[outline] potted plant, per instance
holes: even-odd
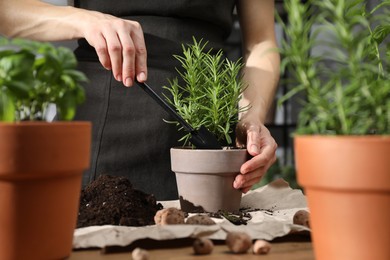
[[[80,84],[87,79],[83,74],[76,70],[76,60],[72,52],[65,48],[57,48],[49,44],[17,39],[13,40],[2,39],[0,45],[0,185],[0,259],[63,259],[70,255],[72,248],[73,233],[76,226],[82,173],[89,166],[90,138],[91,126],[89,122],[63,122],[73,118],[77,104],[83,102],[84,94]],[[62,122],[45,122],[50,104],[56,104],[58,117]]]
[[[233,182],[240,169],[241,165],[249,158],[246,149],[234,149],[232,134],[238,119],[238,114],[248,108],[239,106],[240,98],[245,87],[239,74],[242,67],[241,59],[234,62],[225,58],[222,50],[214,52],[210,50],[206,51],[207,43],[194,39],[193,44],[183,45],[183,54],[174,56],[181,63],[181,68],[177,70],[181,80],[176,78],[169,81],[169,86],[166,86],[172,98],[167,98],[168,102],[175,108],[179,115],[195,129],[199,129],[202,125],[213,134],[224,148],[219,150],[207,149],[195,149],[189,145],[190,134],[185,134],[181,140],[185,146],[171,149],[171,166],[176,175],[179,197],[182,209],[188,212],[197,211],[215,212],[219,210],[232,211],[239,211],[242,193],[233,188]]]
[[[311,215],[312,236],[316,259],[390,259],[390,156],[390,109],[389,44],[384,40],[390,31],[389,1],[384,1],[370,11],[366,7],[365,1],[310,0],[306,1],[293,0],[284,2],[289,19],[284,28],[287,39],[280,48],[283,55],[282,68],[289,76],[287,84],[292,88],[280,101],[286,100],[298,93],[301,93],[302,108],[299,115],[297,128],[294,137],[294,145],[298,182],[305,190]]]

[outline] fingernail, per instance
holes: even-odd
[[[259,147],[256,145],[251,145],[251,151],[252,153],[259,154],[260,152]]]
[[[138,81],[142,82],[146,81],[146,74],[144,72],[140,72],[142,73],[139,73],[137,77]]]
[[[125,82],[125,86],[130,87],[133,85],[133,82],[131,78],[127,78]]]
[[[235,189],[239,189],[240,188],[238,182],[236,181],[234,181],[233,186]]]
[[[119,73],[116,77],[117,82],[118,81],[122,81],[122,75],[120,74]]]

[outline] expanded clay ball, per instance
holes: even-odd
[[[231,252],[239,254],[241,253],[245,253],[249,250],[252,245],[252,240],[250,236],[246,233],[242,232],[229,232],[226,238],[226,243]]]
[[[256,240],[254,244],[253,245],[253,253],[258,255],[261,254],[268,254],[271,249],[271,244],[268,242],[264,240]]]
[[[203,255],[210,254],[212,251],[214,247],[214,246],[213,242],[209,239],[205,238],[198,238],[194,241],[193,245],[193,249],[195,254],[199,255]]]
[[[306,226],[306,227],[310,228],[310,223],[309,219],[310,217],[310,213],[308,211],[304,210],[300,210],[296,212],[293,217],[293,223],[296,224]]]
[[[132,259],[135,260],[149,260],[149,252],[143,249],[139,248],[135,248],[132,252]]]
[[[205,215],[195,215],[188,218],[187,217],[186,224],[201,225],[212,225],[216,224],[209,216]]]
[[[185,216],[184,212],[176,208],[171,207],[173,208],[168,208],[157,211],[154,220],[157,225],[163,225],[180,224],[184,224],[185,222]]]

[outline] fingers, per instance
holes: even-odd
[[[244,175],[245,174],[239,174],[235,179],[233,186],[236,189],[241,189],[244,193],[244,190],[249,189],[255,184],[259,182],[264,174],[266,170],[264,169],[259,169],[258,171],[249,173]]]
[[[106,32],[105,33],[105,38],[107,45],[108,53],[113,74],[114,78],[118,81],[122,81],[122,65],[121,67],[122,61],[122,43],[116,33],[110,30]]]
[[[127,31],[121,31],[120,37],[122,45],[122,52],[123,60],[122,67],[123,81],[124,85],[128,87],[133,85],[135,78],[140,82],[146,81],[147,77],[147,55],[144,38],[143,36],[143,32],[139,23],[133,22],[132,25],[133,29],[131,31],[129,36]]]
[[[121,57],[122,59],[120,63],[118,63],[118,69],[122,75],[121,79],[115,78],[119,81],[123,80],[123,84],[128,87],[132,86],[134,81],[135,73],[135,61],[136,57],[135,46],[131,37],[129,37],[128,32],[124,31],[123,31],[118,35],[120,35],[121,43],[122,44],[121,51]],[[113,72],[115,76],[114,68]],[[116,57],[112,57],[113,59]]]
[[[146,81],[147,77],[147,57],[146,44],[145,44],[143,32],[140,25],[137,23],[139,27],[139,29],[134,32],[132,38],[135,44],[135,48],[136,54],[135,59],[136,77],[139,82],[143,82]]]
[[[276,159],[276,147],[272,146],[265,146],[261,148],[261,153],[247,161],[241,166],[240,171],[243,174],[247,174],[245,173],[251,172],[261,167],[265,166],[271,162],[273,163]]]
[[[120,19],[109,15],[100,14],[95,12],[93,13],[95,20],[87,27],[85,37],[89,44],[94,47],[99,58],[99,60],[103,67],[112,71],[114,78],[118,81],[122,81],[125,86],[129,87],[133,85],[136,78],[140,82],[146,81],[147,77],[147,53],[142,28],[138,22]]]
[[[233,184],[234,188],[239,189],[244,193],[250,190],[253,185],[259,182],[269,168],[276,160],[276,154],[277,144],[266,127],[261,126],[259,127],[252,127],[247,130],[247,149],[249,154],[253,156],[253,157],[242,165],[240,169],[240,174],[235,179]]]
[[[100,34],[95,37],[94,43],[93,45],[91,44],[95,49],[98,56],[100,62],[105,69],[110,70],[111,70],[111,65],[110,56],[108,52],[107,45],[105,38]]]
[[[266,173],[271,166],[276,160],[276,154],[265,166],[257,168],[253,171],[248,172],[244,174],[240,173],[242,174],[237,175],[233,184],[234,189],[241,189],[242,192],[245,193],[251,189],[253,185],[254,185],[260,181],[261,179]]]
[[[247,130],[247,147],[248,153],[254,157],[242,165],[240,170],[242,174],[252,171],[258,168],[266,166],[271,161],[276,159],[276,154],[277,144],[266,127],[262,125],[263,126],[257,127],[252,127]]]
[[[260,154],[260,147],[261,141],[260,134],[258,130],[249,130],[247,134],[247,149],[249,154],[253,156],[256,156]]]

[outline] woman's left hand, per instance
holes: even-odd
[[[276,155],[277,143],[271,135],[269,130],[262,124],[257,125],[253,125],[245,123],[239,123],[237,127],[237,146],[245,146],[252,158],[243,164],[240,169],[240,174],[235,179],[233,184],[234,188],[239,189],[244,193],[248,192],[254,184],[258,183],[265,174],[269,168],[276,160]]]

